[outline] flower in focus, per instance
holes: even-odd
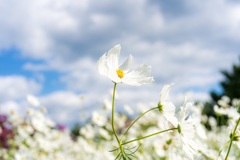
[[[169,93],[171,86],[172,85],[165,85],[162,90],[160,94],[160,100],[158,104],[158,108],[160,112],[164,117],[167,121],[171,123],[176,127],[178,123],[177,118],[175,116],[175,108],[174,104],[170,101],[169,100]]]
[[[119,58],[121,47],[120,45],[115,45],[115,46],[102,56],[97,63],[97,68],[100,74],[104,75],[116,83],[124,83],[130,85],[139,86],[144,84],[148,84],[154,81],[153,79],[150,75],[151,70],[151,66],[144,64],[133,70],[129,70],[132,68],[133,64],[133,57],[130,55],[120,66],[119,63]]]

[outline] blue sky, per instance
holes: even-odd
[[[180,1],[174,0],[165,1],[151,0],[124,0],[120,1],[102,0],[97,2],[93,0],[38,0],[34,1],[28,0],[19,1],[15,0],[4,1],[0,0],[0,79],[0,111],[8,113],[12,109],[23,113],[29,106],[26,101],[26,95],[30,94],[36,96],[43,106],[47,107],[49,116],[55,121],[69,125],[82,119],[83,114],[90,116],[92,110],[100,109],[104,101],[109,98],[112,84],[109,80],[97,73],[96,63],[100,56],[117,44],[121,44],[122,48],[121,56],[122,60],[131,54],[135,57],[136,66],[145,63],[152,66],[152,73],[155,79],[153,84],[140,87],[133,87],[119,84],[118,90],[119,100],[118,109],[127,104],[134,108],[140,103],[146,104],[153,102],[157,103],[161,89],[164,84],[175,83],[172,89],[171,96],[176,103],[180,102],[185,94],[191,94],[192,100],[206,101],[209,97],[208,92],[213,89],[219,90],[218,82],[223,79],[219,71],[223,69],[230,69],[232,64],[238,62],[240,46],[240,2],[232,0],[214,0],[210,1],[184,0]]]
[[[11,47],[11,48],[4,50],[1,51],[0,56],[0,68],[1,68],[0,72],[1,76],[21,75],[21,76],[34,78],[36,81],[40,81],[38,75],[40,73],[26,70],[24,67],[25,64],[29,62],[36,64],[42,63],[42,60],[38,60],[21,57],[21,51],[15,48],[16,47]],[[57,72],[52,70],[47,71],[40,72],[44,77],[44,82],[43,80],[40,94],[46,94],[53,91],[61,89],[65,89],[64,84],[59,81],[60,73]]]

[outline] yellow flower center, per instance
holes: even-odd
[[[118,76],[120,79],[124,77],[124,72],[120,69],[116,69],[116,72]]]

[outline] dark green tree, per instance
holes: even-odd
[[[80,136],[80,132],[79,132],[81,127],[80,123],[76,123],[71,130],[71,135],[73,140],[76,140],[77,137]]]
[[[206,114],[207,116],[211,116],[216,118],[216,114],[214,112],[213,108],[216,103],[220,100],[222,96],[226,96],[230,98],[230,100],[234,99],[235,98],[240,98],[240,57],[239,59],[239,63],[232,66],[231,70],[225,70],[221,71],[222,76],[223,74],[224,79],[219,83],[221,88],[221,92],[211,91],[210,93],[211,99],[209,102],[205,102],[204,108],[203,110],[203,114]],[[227,117],[225,116],[220,116],[222,117],[218,117],[217,121],[219,125],[223,125],[227,123]],[[230,102],[231,104],[231,101]]]
[[[240,63],[237,65],[234,64],[231,71],[227,71],[225,70],[221,72],[225,79],[219,83],[222,89],[222,93],[219,94],[214,91],[211,92],[211,97],[214,103],[215,103],[224,95],[228,97],[232,100],[234,98],[240,98]]]

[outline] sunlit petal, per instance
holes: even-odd
[[[117,69],[118,67],[119,56],[121,48],[121,47],[120,45],[116,45],[108,51],[106,59],[107,59],[107,64],[109,68]]]
[[[107,62],[107,58],[105,53],[99,60],[97,63],[97,68],[99,73],[103,75],[106,75],[107,77],[107,69],[108,71]]]
[[[128,59],[125,60],[123,64],[119,67],[120,69],[126,71],[124,72],[128,72],[131,68],[133,66],[134,60],[133,56],[131,54],[128,58]]]

